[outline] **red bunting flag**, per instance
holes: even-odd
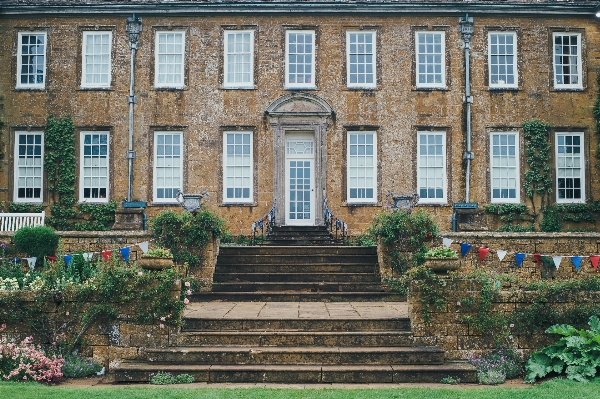
[[[101,254],[104,260],[108,262],[110,259],[112,254],[112,250],[104,250],[106,251],[102,251]]]
[[[485,258],[489,251],[489,248],[483,247],[479,247],[478,252],[479,250],[479,261],[482,262]]]
[[[595,271],[596,270],[598,269],[599,259],[600,261],[600,255],[594,255],[590,256],[590,261]]]
[[[537,253],[535,254],[533,254],[534,260],[539,266],[541,263],[541,254]]]

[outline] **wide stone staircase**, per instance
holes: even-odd
[[[147,348],[139,362],[122,363],[115,372],[116,381],[145,381],[158,371],[192,374],[197,381],[218,382],[340,383],[440,382],[442,378],[450,376],[465,382],[475,382],[474,368],[464,363],[448,363],[444,361],[444,352],[440,347],[415,345],[411,332],[408,306],[403,296],[383,290],[380,282],[376,248],[339,246],[319,228],[312,230],[285,228],[266,238],[265,245],[250,247],[221,247],[216,266],[212,292],[194,294],[192,303],[186,311],[182,331],[163,348]]]

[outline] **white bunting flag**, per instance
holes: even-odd
[[[37,257],[30,257],[28,258],[24,258],[27,260],[29,268],[33,271],[35,269],[35,265],[37,260]]]
[[[448,238],[443,238],[442,240],[444,247],[450,247],[450,246],[453,242],[453,240]]]
[[[93,252],[87,252],[82,254],[85,261],[91,261],[92,258],[94,254]]]
[[[503,250],[497,250],[497,254],[500,261],[502,261],[506,255],[507,253],[507,251]]]
[[[552,256],[554,263],[557,270],[559,269],[559,266],[562,260],[563,256]]]
[[[138,244],[138,245],[141,249],[143,253],[146,253],[148,250],[149,242],[147,241],[143,242]]]

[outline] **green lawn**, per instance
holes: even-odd
[[[139,398],[184,399],[200,398],[205,399],[298,399],[303,398],[346,399],[350,398],[369,399],[385,398],[420,399],[438,398],[449,399],[521,399],[546,399],[550,398],[565,399],[596,399],[600,397],[600,380],[590,383],[579,383],[556,379],[528,388],[514,388],[492,387],[463,389],[459,387],[437,388],[356,389],[275,389],[253,388],[211,388],[159,387],[146,385],[132,386],[107,386],[78,388],[55,386],[50,387],[34,383],[0,383],[0,398],[19,399],[23,398],[42,399],[106,399],[135,399]]]

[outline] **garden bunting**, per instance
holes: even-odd
[[[498,250],[497,253],[499,260],[502,261],[506,255],[507,253],[507,251],[503,250]]]
[[[536,253],[534,254],[533,255],[534,260],[539,266],[541,263],[541,254],[537,253]]]
[[[25,258],[28,263],[29,268],[33,271],[34,270],[37,259],[37,257],[27,257],[29,258]]]
[[[450,247],[451,243],[452,245],[453,240],[448,238],[443,238],[442,240],[444,247]]]
[[[149,243],[150,242],[147,241],[137,244],[139,246],[143,253],[147,252],[148,250]]]
[[[112,250],[104,250],[106,251],[102,251],[101,254],[104,260],[108,262],[110,259],[112,254]]]
[[[594,269],[595,270],[597,270],[598,266],[598,263],[600,259],[600,255],[593,255],[591,256],[590,257],[590,262],[591,262]]]
[[[126,263],[127,262],[128,262],[130,251],[130,247],[123,247],[125,248],[120,248],[121,255],[122,255]]]
[[[581,262],[582,257],[580,256],[572,256],[571,259],[577,271],[578,270],[579,270]]]
[[[559,266],[562,260],[563,256],[552,256],[554,263],[557,270],[559,269]]]
[[[72,260],[73,256],[69,254],[65,255],[64,254],[64,259],[67,266],[68,267],[69,267]]]
[[[525,258],[526,253],[517,253],[515,254],[516,266],[520,268],[524,258]]]
[[[471,248],[471,244],[466,243],[462,243],[460,244],[461,248],[461,256],[464,258],[470,249]]]
[[[489,248],[481,247],[480,246],[478,250],[479,252],[479,261],[482,262],[485,258],[488,252],[489,252]]]
[[[81,254],[83,255],[84,260],[89,261],[91,260],[94,254],[93,252],[89,252]]]

